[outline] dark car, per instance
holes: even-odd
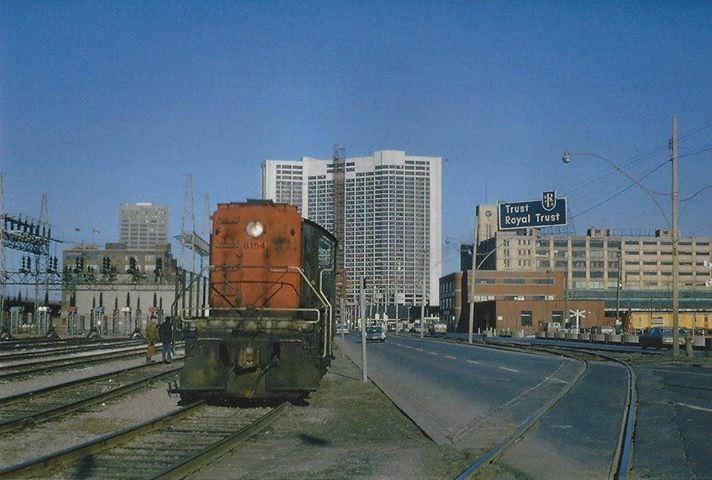
[[[376,341],[385,342],[386,337],[386,333],[384,331],[382,327],[378,326],[366,327],[366,341]]]
[[[658,349],[662,347],[671,348],[673,344],[673,333],[671,328],[654,327],[650,329],[644,334],[640,335],[639,340],[640,346],[644,349],[648,347],[654,347]],[[685,329],[679,328],[679,344],[684,346],[687,333]]]

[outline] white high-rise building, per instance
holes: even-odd
[[[125,204],[120,207],[120,241],[126,244],[127,248],[132,249],[150,249],[165,245],[169,243],[168,234],[168,208],[164,206],[157,206],[150,203],[138,203],[134,204]]]
[[[438,281],[441,274],[441,158],[406,155],[403,151],[386,150],[375,152],[372,156],[345,158],[345,262],[348,302],[357,302],[360,277],[368,277],[368,291],[376,301],[393,305],[399,292],[403,294],[406,305],[418,305],[422,303],[424,289],[426,304],[438,305],[439,301]],[[266,160],[262,167],[262,198],[296,205],[304,216],[333,231],[334,221],[333,194],[333,161],[304,157],[298,161]]]

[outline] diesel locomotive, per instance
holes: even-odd
[[[210,244],[210,279],[209,312],[206,317],[184,319],[185,361],[177,388],[183,402],[209,397],[242,399],[302,398],[316,389],[333,356],[336,238],[318,224],[301,217],[295,206],[258,200],[248,202],[219,204],[213,216]]]

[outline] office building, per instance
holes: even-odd
[[[150,249],[162,246],[169,243],[168,234],[168,208],[164,206],[155,206],[150,203],[123,204],[120,209],[120,242],[124,243],[128,249]]]
[[[404,151],[376,151],[372,156],[345,158],[345,248],[344,259],[347,290],[347,301],[353,305],[357,303],[359,282],[362,277],[368,277],[368,291],[374,303],[393,305],[397,300],[406,305],[418,305],[423,302],[435,305],[439,303],[438,281],[441,269],[441,157],[408,156]],[[262,168],[262,198],[297,205],[302,215],[333,231],[334,225],[334,161],[305,157],[298,161],[266,160]]]
[[[668,289],[672,287],[672,238],[668,230],[659,230],[652,236],[626,236],[616,235],[607,229],[589,229],[585,236],[543,235],[535,231],[524,234],[498,231],[495,236],[480,244],[478,255],[495,250],[483,267],[502,271],[558,271],[567,273],[570,289],[597,289],[616,288],[619,277],[623,288],[653,290]],[[679,240],[679,284],[681,289],[707,288],[711,279],[710,263],[712,259],[712,240],[708,237],[686,237]]]

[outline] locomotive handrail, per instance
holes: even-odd
[[[298,272],[304,280],[305,282],[319,299],[322,303],[325,309],[329,309],[330,305],[328,301],[321,293],[316,290],[305,274],[303,270],[299,267],[291,266],[287,266],[286,269],[289,270],[294,270]],[[324,335],[324,339],[323,341],[324,347],[321,359],[327,357],[328,328],[325,321],[323,327]],[[270,271],[274,271],[272,267],[270,267]]]
[[[320,270],[319,277],[319,290],[322,296],[328,305],[328,318],[327,316],[328,330],[329,330],[327,338],[330,340],[332,339],[332,334],[331,330],[334,316],[333,311],[333,307],[329,301],[326,295],[323,291],[323,273],[327,271],[333,271],[333,268],[326,268]],[[333,353],[333,348],[330,341],[328,352]]]

